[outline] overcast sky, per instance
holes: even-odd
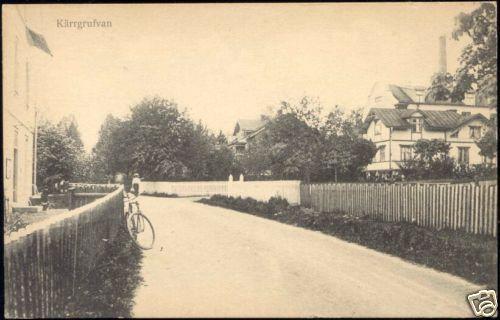
[[[185,107],[194,120],[200,119],[212,130],[230,132],[238,118],[256,118],[270,105],[308,95],[318,98],[327,110],[337,104],[345,108],[364,106],[372,86],[378,81],[399,84],[427,85],[432,74],[438,69],[438,36],[447,34],[448,70],[453,73],[458,66],[457,59],[464,44],[451,39],[455,16],[461,12],[470,12],[477,3],[325,4],[267,4],[151,5],[49,5],[22,7],[20,11],[25,17],[28,25],[45,37],[54,57],[42,58],[44,66],[38,70],[39,104],[46,117],[55,120],[72,112],[78,121],[86,148],[90,150],[97,140],[99,128],[108,112],[121,117],[127,115],[130,107],[146,96],[158,95],[176,101],[181,107]],[[57,19],[72,21],[111,21],[110,28],[87,28],[61,27]]]

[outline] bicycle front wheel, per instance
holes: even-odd
[[[140,213],[134,213],[128,217],[127,222],[127,227],[129,234],[135,245],[142,249],[147,250],[151,249],[153,247],[155,239],[155,232],[152,224],[146,216]]]

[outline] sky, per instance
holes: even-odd
[[[55,121],[68,114],[73,114],[77,120],[86,149],[91,150],[97,140],[100,127],[107,114],[123,117],[129,114],[130,107],[147,97],[158,96],[175,101],[196,121],[200,120],[215,132],[231,133],[237,119],[255,119],[270,106],[276,106],[281,101],[295,101],[305,95],[317,98],[326,111],[337,105],[347,110],[366,106],[368,94],[376,81],[405,85],[426,85],[438,67],[438,37],[446,34],[448,71],[453,73],[458,66],[458,57],[466,42],[453,40],[454,17],[461,12],[470,12],[480,4],[476,2],[450,3],[403,3],[240,4],[70,5],[38,5],[20,6],[19,11],[28,26],[45,37],[53,56],[38,57],[37,66],[32,76],[36,84],[37,106],[46,118]],[[63,21],[90,21],[95,20],[112,22],[107,28],[91,27],[83,28],[63,27]],[[16,13],[8,16],[6,20],[17,18]]]

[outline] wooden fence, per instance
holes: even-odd
[[[4,287],[5,307],[4,312],[6,317],[23,318],[33,318],[62,317],[67,299],[72,296],[82,281],[93,269],[97,260],[104,252],[106,244],[114,238],[120,225],[121,214],[123,210],[123,188],[120,187],[111,193],[93,202],[76,209],[33,224],[4,238]]]
[[[340,209],[348,214],[357,216],[368,215],[372,218],[381,220],[398,222],[403,221],[416,223],[418,225],[438,229],[445,229],[462,230],[469,233],[497,236],[497,183],[476,185],[472,184],[422,184],[418,183],[408,184],[403,183],[387,184],[370,184],[366,183],[352,184],[345,184],[305,184],[301,186],[301,204],[321,212],[331,212]]]
[[[99,184],[77,183],[71,183],[70,182],[69,187],[73,189],[75,193],[108,193],[113,191],[119,188],[121,186],[118,184]]]

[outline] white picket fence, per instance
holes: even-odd
[[[267,201],[272,197],[281,197],[286,199],[290,204],[295,205],[300,204],[300,181],[247,181],[243,182],[237,181],[178,182],[163,182],[144,181],[141,183],[142,193],[149,194],[160,193],[175,194],[179,196],[211,196],[216,194],[237,197],[250,197],[262,201]]]
[[[267,201],[272,197],[280,197],[286,199],[290,204],[295,205],[300,204],[300,181],[257,181],[241,182],[229,182],[227,195],[235,197],[241,196],[242,197],[250,197],[260,201]]]
[[[154,181],[143,181],[141,183],[142,193],[151,194],[158,193],[175,194],[182,197],[187,196],[209,196],[217,194],[227,194],[227,189],[228,181],[216,181],[194,182],[176,182]]]

